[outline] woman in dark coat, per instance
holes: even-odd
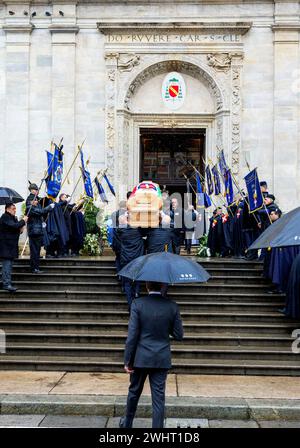
[[[13,261],[16,258],[18,258],[18,247],[19,237],[22,229],[26,224],[28,218],[26,217],[19,221],[15,215],[16,213],[16,206],[11,203],[6,205],[5,209],[5,213],[1,216],[0,221],[0,257],[2,260],[2,273],[3,289],[10,292],[14,292],[17,290],[11,284],[11,276]]]

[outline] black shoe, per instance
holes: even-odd
[[[124,428],[124,420],[125,420],[123,416],[121,419],[120,417],[119,424],[119,428]]]
[[[34,274],[41,274],[44,272],[38,269],[35,269],[31,272]]]
[[[7,285],[9,286],[3,286],[3,290],[7,291],[8,292],[12,292],[12,293],[17,291],[17,288],[16,288],[11,285]]]
[[[277,310],[279,311],[277,312],[284,314],[286,313],[286,308],[282,308]]]

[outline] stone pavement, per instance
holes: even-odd
[[[92,416],[38,415],[9,415],[0,415],[0,428],[56,428],[118,428],[120,417]],[[283,421],[273,420],[269,421],[257,420],[219,420],[197,419],[185,419],[167,418],[165,421],[165,428],[198,428],[202,429],[211,428],[300,428],[300,421]],[[137,418],[134,422],[134,428],[151,428],[151,418]]]
[[[166,393],[168,397],[238,398],[251,399],[283,399],[300,400],[300,377],[237,376],[201,375],[191,375],[169,374]],[[38,371],[0,371],[0,394],[24,394],[33,395],[37,394],[54,395],[84,395],[123,396],[127,394],[129,376],[124,373],[85,373]],[[150,396],[150,388],[147,380],[143,396]]]
[[[170,374],[167,385],[166,414],[166,427],[188,426],[195,427],[280,427],[300,427],[300,377],[286,377],[194,375],[180,375]],[[117,427],[120,416],[124,414],[128,384],[128,375],[121,373],[94,373],[7,371],[0,371],[0,401],[1,407],[0,426],[30,426]],[[151,404],[149,383],[147,383],[138,409],[136,425],[142,427],[149,427],[151,423]]]

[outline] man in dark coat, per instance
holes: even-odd
[[[248,197],[246,197],[239,203],[239,210],[241,211],[242,219],[242,229],[244,242],[245,252],[246,252],[245,257],[248,260],[256,260],[258,257],[258,250],[253,250],[249,251],[248,249],[251,245],[258,237],[260,232],[258,225],[259,221],[255,213],[250,213],[248,203]]]
[[[144,246],[143,233],[141,229],[132,227],[128,224],[126,214],[124,214],[119,216],[121,249],[120,254],[120,259],[121,269],[125,266],[130,262],[135,259],[144,254]],[[129,309],[134,298],[138,295],[139,291],[139,282],[134,282],[128,278],[122,277],[123,288],[126,295]]]
[[[148,375],[151,389],[153,411],[152,418],[152,428],[163,428],[164,421],[165,399],[165,388],[168,371],[171,367],[170,335],[179,342],[183,339],[183,329],[179,309],[176,303],[162,296],[160,292],[161,288],[161,283],[150,282],[146,284],[149,295],[135,300],[132,305],[128,329],[128,335],[126,343],[124,359],[125,365],[125,371],[130,374],[130,383],[127,401],[126,417],[120,420],[120,427],[131,428],[136,411],[139,399],[142,393],[145,380]]]
[[[208,235],[208,243],[207,243],[209,250],[210,248],[211,257],[215,257],[221,253],[221,244],[219,236],[219,231],[221,224],[222,209],[223,208],[219,207],[213,211],[213,216],[209,219],[210,223]]]
[[[287,316],[294,319],[300,319],[300,253],[294,260],[290,271],[288,283],[287,287],[286,300],[286,306],[284,311]]]
[[[43,217],[47,215],[55,206],[54,202],[48,206],[43,208],[39,201],[38,195],[39,191],[36,184],[30,184],[29,189],[30,193],[26,200],[26,215],[29,217],[27,229],[28,233],[30,250],[30,264],[32,273],[38,274],[41,273],[39,266],[40,256],[40,252],[43,242],[43,236],[44,232],[43,230],[44,222]]]
[[[160,215],[160,222],[159,227],[151,228],[147,229],[145,233],[147,237],[146,244],[146,248],[147,254],[153,253],[157,253],[166,251],[168,252],[172,252],[172,236],[170,226],[170,217],[167,215]]]
[[[8,203],[5,207],[5,212],[0,219],[0,257],[2,260],[2,275],[3,289],[10,292],[14,292],[18,289],[11,285],[11,277],[13,262],[14,258],[18,258],[18,241],[23,228],[28,220],[26,216],[21,220],[19,222],[16,216],[16,206],[12,203]]]
[[[120,216],[124,215],[127,211],[126,201],[121,201],[119,204],[119,209],[113,212],[111,216],[112,222],[113,231],[112,246],[111,246],[114,252],[116,257],[115,259],[115,263],[117,274],[121,268],[121,263],[120,259],[121,251],[121,232],[119,231],[120,225],[119,220]]]

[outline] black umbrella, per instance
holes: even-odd
[[[5,187],[0,187],[0,205],[4,205],[11,202],[14,203],[23,202],[24,200],[15,190]]]
[[[295,209],[284,215],[267,228],[254,243],[250,246],[249,250],[256,249],[266,248],[270,247],[274,248],[279,247],[293,246],[300,245],[300,207]]]
[[[168,252],[163,252],[159,253],[154,253],[139,257],[132,261],[121,270],[118,274],[136,281],[149,281],[172,284],[179,283],[185,283],[206,282],[210,277],[207,271],[198,263],[186,257],[179,256]]]

